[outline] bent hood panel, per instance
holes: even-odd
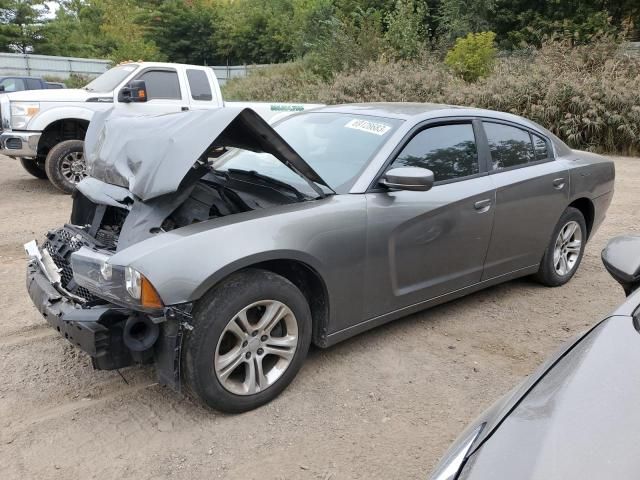
[[[144,201],[178,190],[181,182],[197,160],[212,146],[218,146],[270,153],[308,181],[326,185],[316,172],[252,109],[221,108],[213,110],[198,110],[154,116],[120,116],[112,110],[95,114],[85,137],[85,153],[89,175],[107,183],[127,188],[135,195]],[[319,186],[312,185],[317,191]]]
[[[477,451],[469,459],[460,479],[471,480],[511,480],[515,478],[533,480],[603,478],[635,478],[640,470],[640,457],[634,453],[640,449],[640,334],[635,330],[631,317],[612,317],[601,324],[579,343],[542,379]]]

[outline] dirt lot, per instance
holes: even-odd
[[[30,178],[15,161],[0,157],[0,307],[3,313],[0,325],[0,467],[2,478],[178,478],[277,479],[424,478],[464,425],[543,361],[561,342],[592,325],[624,298],[621,291],[602,269],[598,255],[608,237],[640,229],[640,159],[617,158],[617,192],[607,220],[588,247],[581,269],[571,283],[559,289],[545,289],[527,280],[514,281],[371,331],[326,351],[314,350],[296,380],[276,401],[254,412],[233,416],[214,413],[156,384],[152,368],[129,368],[119,373],[92,371],[89,359],[48,328],[27,297],[24,285],[25,261],[21,244],[68,220],[71,199],[56,192],[47,182]]]

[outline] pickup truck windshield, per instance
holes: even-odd
[[[274,128],[305,161],[338,193],[347,193],[349,188],[374,155],[403,120],[389,118],[339,113],[310,112],[289,117],[276,124]],[[252,152],[244,150],[234,150],[219,158],[212,167],[217,171],[237,170],[252,171],[292,185],[304,192],[309,190],[308,185],[291,170],[270,154]]]
[[[138,68],[138,64],[127,64],[112,68],[98,77],[96,78],[84,87],[87,90],[91,92],[106,93],[112,92],[121,82],[135,70]]]

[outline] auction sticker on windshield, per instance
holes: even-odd
[[[383,135],[389,131],[392,127],[382,123],[374,122],[366,120],[358,119],[353,119],[346,124],[345,127],[354,129],[370,133],[377,135]]]

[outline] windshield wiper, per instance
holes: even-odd
[[[303,193],[291,185],[287,183],[265,175],[259,173],[253,170],[247,170],[230,168],[225,171],[229,174],[244,176],[260,181],[270,186],[293,193],[299,200],[307,200],[313,198]],[[216,173],[226,173],[224,172],[216,171]]]

